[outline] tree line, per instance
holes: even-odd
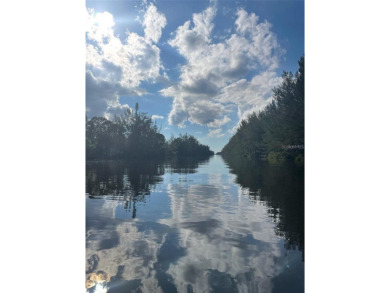
[[[223,156],[235,156],[244,157],[252,159],[267,159],[273,161],[288,159],[294,159],[297,161],[303,161],[304,147],[304,56],[298,61],[299,69],[294,75],[290,72],[284,72],[282,76],[283,80],[279,86],[273,89],[273,100],[264,110],[257,113],[252,113],[247,119],[242,121],[236,133],[230,139],[221,152]]]
[[[199,143],[197,139],[191,135],[186,134],[184,135],[180,134],[179,137],[173,137],[167,141],[151,117],[144,112],[139,112],[138,102],[135,107],[135,111],[128,109],[123,115],[115,115],[114,119],[110,120],[103,117],[94,117],[90,119],[86,118],[86,156],[87,160],[100,159],[110,159],[157,158],[175,156],[181,157],[188,156],[209,156],[214,154],[208,146]]]

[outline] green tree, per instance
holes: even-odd
[[[289,145],[304,145],[304,59],[302,56],[298,62],[299,68],[294,76],[292,73],[284,72],[282,76],[283,80],[281,84],[273,90],[273,100],[264,110],[258,113],[252,113],[247,120],[242,121],[236,133],[230,139],[228,143],[222,150],[222,155],[233,155],[258,159],[267,157],[270,152],[276,157],[285,158],[293,158],[299,155],[303,155],[303,149],[287,149],[282,147]]]
[[[172,156],[177,156],[181,157],[188,156],[186,157],[197,156],[209,156],[215,154],[209,148],[208,146],[199,143],[199,142],[194,136],[186,134],[184,135],[180,134],[177,138],[172,137],[166,144],[166,151],[167,155]]]
[[[138,102],[135,106],[135,112],[129,109],[121,115],[116,115],[112,121],[102,117],[94,117],[86,122],[86,137],[87,159],[129,158],[141,158],[148,157],[163,156],[165,152],[165,137],[159,131],[156,125],[147,114],[138,112],[139,108]]]
[[[149,158],[164,157],[165,155],[182,157],[187,156],[211,156],[213,153],[208,146],[200,144],[196,138],[187,134],[181,135],[177,138],[172,138],[167,142],[155,123],[147,113],[139,112],[139,105],[137,102],[135,106],[135,112],[129,109],[121,115],[115,115],[112,121],[102,117],[94,117],[90,120],[86,119],[86,145],[87,159],[101,159],[124,158],[134,159],[135,158]]]

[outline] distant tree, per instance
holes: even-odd
[[[178,156],[182,157],[187,156],[209,156],[214,154],[208,146],[199,143],[199,142],[194,136],[186,134],[184,135],[180,134],[177,138],[172,137],[166,144],[166,151],[167,155],[172,156]]]
[[[102,117],[94,117],[89,120],[86,118],[86,154],[87,159],[143,158],[164,157],[166,154],[170,156],[211,156],[213,153],[208,146],[200,144],[196,138],[187,134],[181,135],[177,138],[172,138],[166,143],[164,135],[161,134],[156,124],[147,113],[139,112],[139,105],[137,102],[135,106],[135,112],[129,109],[120,115],[115,115],[112,121]]]

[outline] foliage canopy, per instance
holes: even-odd
[[[211,156],[213,153],[208,146],[200,144],[198,140],[193,136],[186,134],[166,141],[164,135],[161,134],[155,122],[145,112],[139,112],[138,102],[135,107],[135,111],[127,110],[124,114],[114,117],[113,121],[107,119],[103,117],[94,117],[86,121],[86,154],[87,160],[96,159],[112,159],[135,158],[148,158],[170,156]]]
[[[244,157],[260,159],[265,158],[272,153],[272,157],[287,158],[292,158],[303,154],[304,136],[304,56],[299,59],[299,68],[295,75],[290,72],[284,72],[282,76],[283,80],[281,84],[273,90],[273,101],[258,113],[252,113],[247,120],[243,120],[236,132],[222,150],[222,155],[226,156],[234,155]]]

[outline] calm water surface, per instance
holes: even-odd
[[[87,279],[100,274],[100,283],[96,282],[87,292],[304,292],[304,282],[303,241],[304,217],[303,168],[288,165],[272,166],[267,164],[257,165],[251,162],[233,161],[225,162],[219,155],[203,161],[141,162],[132,163],[118,162],[87,162],[86,191],[86,269]]]

